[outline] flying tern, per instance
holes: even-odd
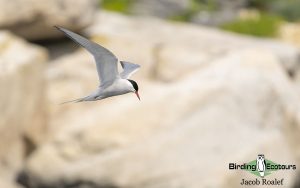
[[[120,61],[123,70],[120,74],[118,71],[118,60],[116,56],[111,52],[107,49],[98,44],[87,39],[71,31],[61,27],[55,26],[59,30],[63,32],[64,34],[75,42],[83,47],[92,54],[95,60],[100,84],[97,90],[86,96],[81,98],[69,101],[63,102],[62,104],[71,102],[75,102],[94,101],[104,99],[110,97],[124,94],[132,92],[135,93],[139,100],[141,99],[138,92],[139,88],[137,83],[133,80],[128,78],[139,69],[140,65],[124,61]]]

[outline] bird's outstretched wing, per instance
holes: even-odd
[[[96,64],[100,85],[104,85],[112,83],[115,79],[119,78],[119,75],[117,66],[118,60],[116,56],[111,52],[105,48],[100,45],[85,38],[73,32],[61,27],[55,26],[57,29],[61,31],[67,36],[78,44],[85,48],[88,51],[93,55],[96,62]]]
[[[123,70],[120,74],[120,77],[124,79],[127,79],[133,74],[140,68],[140,65],[124,61],[120,61],[120,62],[122,66]]]

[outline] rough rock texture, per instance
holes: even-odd
[[[239,178],[248,174],[227,171],[228,162],[247,162],[254,159],[258,153],[263,153],[274,161],[296,163],[292,150],[286,141],[281,129],[291,129],[291,122],[297,122],[295,111],[293,107],[294,102],[299,100],[286,74],[282,69],[276,56],[268,50],[259,49],[253,50],[233,51],[228,55],[213,62],[207,68],[201,69],[172,84],[151,84],[143,83],[143,99],[140,103],[132,96],[126,96],[93,104],[81,104],[70,106],[64,106],[66,112],[69,107],[73,109],[63,115],[57,123],[70,125],[60,129],[51,142],[39,149],[27,162],[26,174],[34,186],[52,186],[71,185],[77,182],[90,183],[97,186],[112,185],[122,187],[208,187],[239,187]],[[285,186],[290,187],[295,179],[295,171],[279,172],[273,177],[285,177]],[[219,177],[217,181],[215,176]]]
[[[45,50],[34,45],[29,44],[22,40],[5,31],[0,31],[0,88],[2,88],[0,94],[0,109],[1,113],[0,124],[0,136],[1,140],[0,145],[0,177],[11,179],[20,168],[26,155],[28,155],[35,146],[39,144],[44,140],[46,124],[45,103],[45,95],[44,64],[47,59],[47,54]]]
[[[14,1],[0,0],[0,28],[8,29],[19,35],[31,40],[44,39],[60,36],[60,33],[56,31],[53,27],[55,25],[63,26],[69,28],[73,30],[78,30],[83,28],[90,24],[93,20],[94,14],[97,8],[97,0],[75,0],[77,1],[69,0],[24,0]]]
[[[58,103],[85,95],[92,91],[98,86],[96,72],[92,57],[83,50],[58,58],[50,64],[47,72],[51,135],[49,141],[33,153],[27,162],[21,177],[23,184],[33,187],[72,187],[79,186],[91,188],[102,187],[124,187],[169,188],[187,187],[191,188],[206,187],[238,187],[242,177],[250,177],[246,173],[228,170],[228,162],[244,163],[255,159],[258,153],[264,153],[267,158],[279,163],[300,164],[300,124],[299,97],[286,70],[290,71],[297,66],[299,51],[293,47],[274,41],[244,37],[202,27],[168,23],[157,20],[141,18],[133,18],[102,12],[97,19],[97,24],[87,30],[87,34],[115,53],[122,60],[126,60],[141,64],[143,68],[132,77],[140,85],[141,102],[133,94],[129,94],[100,101],[59,106]],[[295,180],[296,171],[274,172],[271,177],[285,178],[285,187],[291,187]]]

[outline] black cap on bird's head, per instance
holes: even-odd
[[[132,85],[135,90],[135,93],[139,100],[140,100],[139,94],[138,91],[139,87],[138,89],[138,84],[133,80],[127,79]]]

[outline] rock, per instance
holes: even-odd
[[[219,9],[226,10],[235,10],[240,9],[244,7],[246,7],[249,2],[249,0],[238,0],[234,1],[230,0],[215,0],[215,3],[218,8],[219,6]]]
[[[256,158],[258,153],[264,153],[267,158],[277,162],[300,163],[299,128],[300,123],[298,106],[299,98],[292,83],[285,70],[293,69],[297,64],[299,53],[298,49],[272,40],[264,40],[226,33],[216,30],[184,24],[171,23],[149,18],[132,18],[102,11],[97,17],[97,23],[86,30],[86,34],[115,53],[119,59],[141,64],[142,68],[132,78],[139,83],[142,101],[140,103],[133,94],[129,94],[96,102],[65,105],[57,105],[61,102],[86,95],[98,86],[97,77],[93,58],[83,49],[57,59],[51,62],[47,70],[48,100],[50,136],[49,141],[35,151],[28,160],[20,179],[23,185],[32,184],[31,187],[142,187],[238,187],[240,179],[250,175],[227,170],[229,161],[238,162],[248,162]],[[275,172],[273,177],[285,177],[285,186],[290,187],[296,179],[294,170],[285,173]]]
[[[52,38],[59,36],[62,34],[52,27],[55,25],[63,26],[73,30],[78,30],[82,29],[88,25],[93,21],[94,13],[98,9],[97,4],[98,0],[80,0],[76,1],[68,0],[53,0],[49,1],[45,0],[42,1],[38,0],[12,1],[0,0],[0,28],[8,29],[21,36],[27,39],[32,40],[38,40]]]
[[[47,52],[40,47],[25,42],[6,31],[0,31],[0,86],[2,89],[0,93],[0,109],[1,113],[0,124],[0,136],[1,140],[0,145],[0,170],[1,178],[11,179],[21,167],[24,160],[32,151],[38,145],[44,141],[46,132],[46,118],[45,95],[44,64],[47,59]]]
[[[205,67],[194,71],[176,81],[166,84],[151,82],[142,79],[142,101],[138,102],[133,96],[128,95],[93,103],[85,103],[61,107],[61,114],[52,120],[52,125],[56,127],[61,126],[53,136],[51,141],[40,148],[29,159],[24,172],[28,179],[22,183],[31,182],[34,187],[42,186],[57,187],[76,185],[91,187],[109,186],[114,187],[144,187],[149,188],[170,187],[239,187],[240,178],[250,177],[248,174],[228,171],[228,162],[248,162],[254,159],[258,153],[264,153],[268,159],[272,159],[276,162],[300,163],[299,157],[296,161],[294,151],[299,151],[299,145],[289,144],[298,139],[300,121],[298,111],[299,96],[295,92],[294,86],[291,82],[279,63],[279,59],[272,51],[260,47],[253,49],[233,50],[229,53],[219,57]],[[276,172],[274,177],[285,178],[285,187],[291,187],[295,179],[295,171],[289,171],[284,173]],[[52,89],[66,85],[60,80],[69,79],[60,77],[52,72],[50,78],[54,79]],[[90,72],[79,64],[82,74]],[[291,142],[286,142],[287,137],[291,138]]]
[[[286,24],[282,24],[279,31],[279,35],[278,37],[282,40],[289,43],[296,45],[298,47],[300,47],[300,24],[298,23],[284,23]]]
[[[210,11],[201,11],[192,16],[191,21],[192,23],[210,26],[218,26],[227,22],[230,22],[237,18],[238,13],[237,11],[227,10],[223,10],[221,11],[212,12]]]
[[[206,6],[212,6],[206,10],[201,10],[195,13],[191,17],[190,21],[193,23],[211,26],[218,26],[232,21],[239,17],[239,11],[243,8],[245,8],[248,0],[239,0],[235,1],[227,0],[218,0],[211,2],[211,4]]]
[[[156,16],[159,17],[163,18],[167,18],[178,15],[183,14],[191,7],[191,1],[187,0],[154,0],[150,1],[144,0],[138,0],[134,2],[134,4],[132,10],[135,14],[148,15]]]
[[[245,7],[247,3],[247,0],[238,0],[234,1],[230,0],[217,0],[206,2],[195,1],[183,0],[154,0],[150,1],[144,0],[137,0],[132,3],[133,4],[130,12],[140,15],[149,15],[162,18],[175,18],[186,19],[189,21],[200,24],[211,25],[218,25],[225,22],[230,21],[237,17],[238,10]]]
[[[22,187],[12,182],[9,182],[5,180],[1,179],[0,180],[0,187],[5,188],[20,188]]]
[[[101,11],[97,16],[94,24],[86,30],[87,34],[116,53],[120,59],[142,64],[141,75],[146,75],[147,78],[154,78],[165,81],[174,81],[181,78],[181,76],[187,75],[198,68],[204,67],[210,64],[210,62],[223,56],[233,50],[261,47],[273,51],[280,59],[280,61],[285,69],[292,74],[298,69],[299,55],[299,49],[289,45],[274,40],[262,39],[235,34],[204,27],[187,24],[168,22],[150,18],[137,18]]]

